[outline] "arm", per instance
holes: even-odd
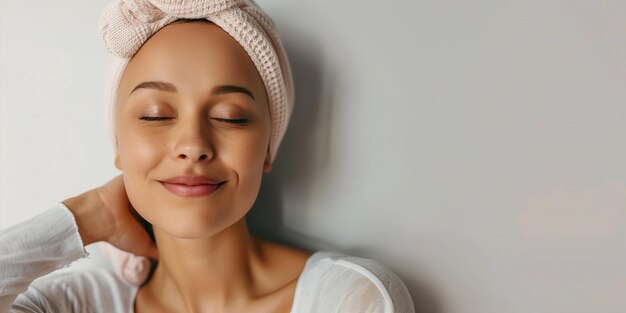
[[[0,313],[8,312],[18,295],[26,291],[31,283],[37,278],[48,274],[58,269],[69,266],[73,261],[90,255],[84,247],[92,242],[99,241],[102,235],[97,233],[90,233],[88,229],[102,229],[96,227],[90,228],[89,223],[99,221],[93,218],[82,218],[89,207],[95,204],[92,198],[84,194],[55,204],[47,210],[27,220],[0,231]]]
[[[53,207],[27,220],[0,231],[0,312],[5,313],[9,311],[16,297],[21,293],[25,292],[32,281],[53,271],[67,266],[72,262],[89,254],[84,247],[72,214],[62,203],[56,203]]]
[[[49,209],[30,219],[0,231],[0,313],[8,313],[18,296],[28,290],[29,285],[37,278],[67,266],[75,260],[90,255],[83,247],[93,242],[106,241],[118,248],[136,255],[158,258],[158,252],[155,244],[143,227],[130,212],[135,209],[131,207],[124,187],[122,175],[118,175],[102,186],[90,190],[80,195],[56,204]],[[39,299],[57,304],[64,299],[57,299],[56,295],[40,293]],[[30,311],[42,311],[43,304],[28,303],[29,307],[18,307]]]

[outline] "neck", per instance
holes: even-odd
[[[260,272],[263,262],[261,247],[250,234],[244,218],[230,227],[210,237],[189,239],[177,238],[155,228],[154,232],[159,252],[159,263],[149,283],[153,288],[151,292],[163,306],[179,310],[185,308],[187,312],[200,312],[223,311],[236,306],[244,305],[252,300],[255,294],[255,273]]]

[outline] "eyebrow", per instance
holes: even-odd
[[[144,88],[147,89],[152,89],[169,92],[177,92],[177,88],[172,84],[168,82],[160,81],[147,81],[139,84],[129,93],[129,95],[136,90]],[[248,89],[244,87],[233,85],[221,85],[214,87],[211,91],[211,93],[216,94],[241,93],[243,93],[249,96],[256,101],[256,100],[252,92]]]

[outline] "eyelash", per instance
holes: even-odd
[[[250,121],[247,119],[230,119],[214,118],[214,119],[219,121],[233,124],[242,125],[246,124]],[[152,121],[160,121],[173,119],[170,117],[159,117],[144,116],[140,117],[141,120]]]

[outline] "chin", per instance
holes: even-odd
[[[210,237],[237,223],[237,218],[231,216],[227,217],[223,216],[219,217],[214,214],[193,214],[192,210],[180,208],[173,214],[162,215],[154,219],[153,227],[157,227],[161,231],[173,237],[185,239],[193,239]]]
[[[171,224],[171,223],[163,227],[157,227],[160,231],[170,236],[183,239],[192,239],[205,238],[215,234],[220,231],[216,227],[204,224],[200,225],[197,223]]]

